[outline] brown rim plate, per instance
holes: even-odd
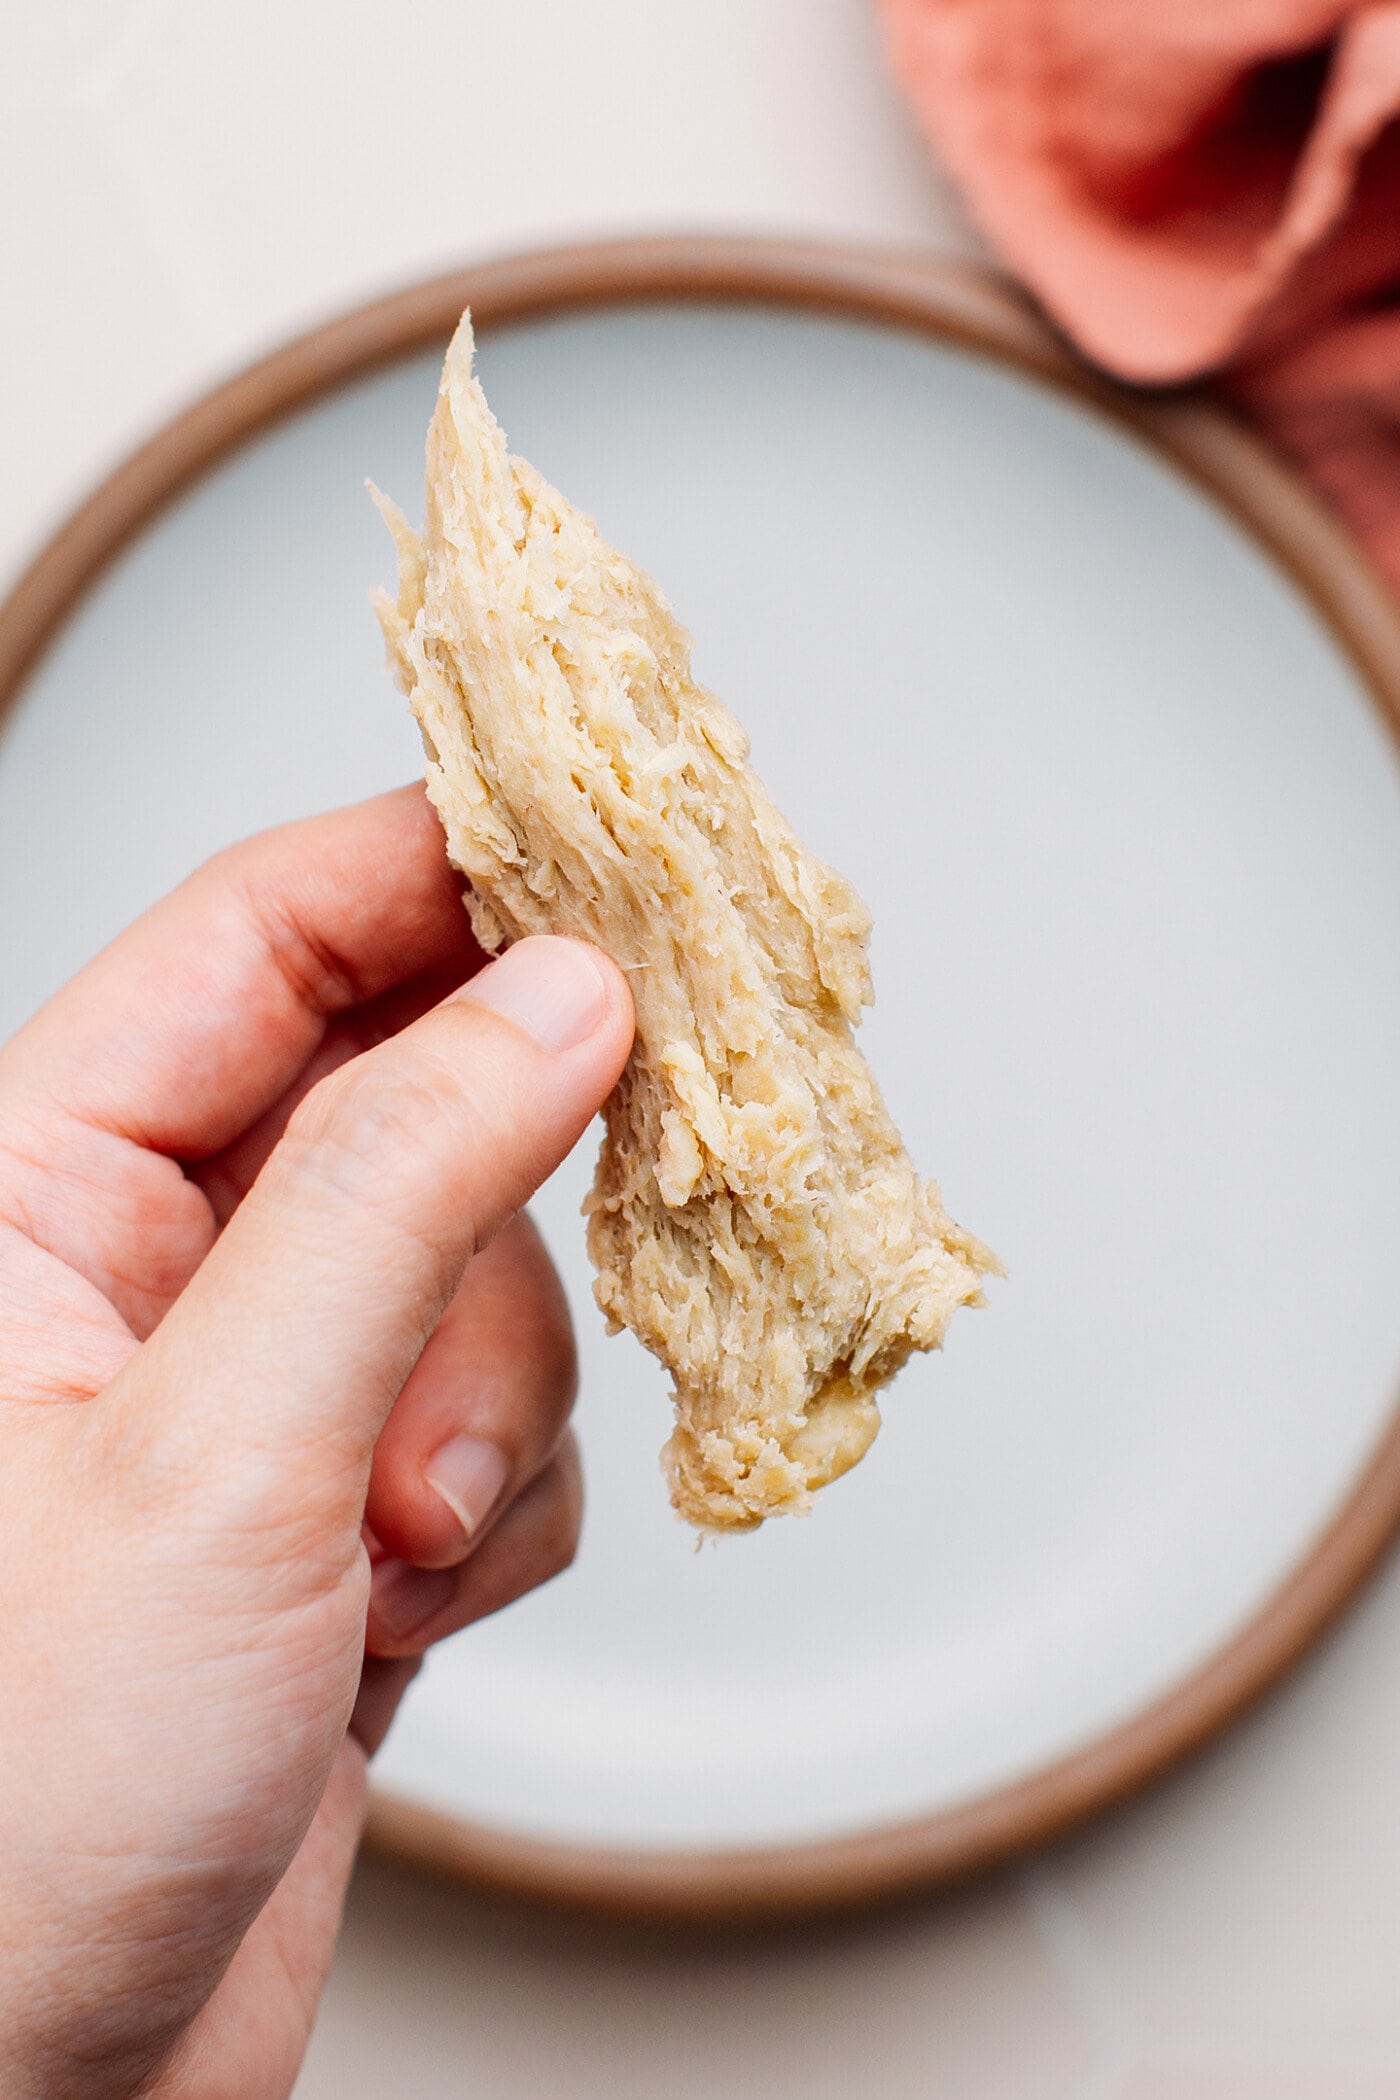
[[[844,314],[892,324],[981,352],[1085,401],[1165,456],[1220,505],[1287,571],[1347,653],[1392,731],[1400,721],[1400,611],[1363,554],[1293,473],[1222,409],[1197,395],[1138,397],[1088,371],[1009,286],[981,271],[920,257],[775,242],[698,238],[616,242],[530,254],[469,268],[366,305],[279,350],[195,403],[119,467],[49,542],[0,608],[0,718],[45,646],[115,554],[178,494],[246,441],[344,383],[443,340],[468,302],[480,332],[533,317],[644,300],[749,302]],[[371,1807],[368,1842],[418,1865],[513,1893],[616,1913],[694,1920],[790,1915],[854,1905],[968,1875],[1046,1842],[1165,1772],[1239,1715],[1302,1655],[1375,1567],[1400,1518],[1400,1414],[1396,1417],[1325,1531],[1246,1627],[1167,1696],[1078,1752],[967,1804],[926,1818],[818,1842],[725,1851],[591,1849],[487,1829],[380,1792]]]

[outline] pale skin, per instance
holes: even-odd
[[[366,1767],[425,1648],[548,1579],[572,1558],[581,1508],[577,1459],[567,1427],[575,1366],[563,1295],[521,1206],[589,1123],[626,1061],[633,1023],[626,981],[599,953],[573,941],[530,940],[484,968],[423,794],[410,790],[261,837],[218,857],[123,935],[0,1052],[0,1601],[6,1632],[0,1747],[0,2090],[11,2100],[284,2100],[295,2080],[333,1947],[365,1802]]]

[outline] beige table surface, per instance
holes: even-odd
[[[0,399],[0,570],[11,571],[90,480],[175,405],[254,352],[337,307],[426,271],[508,248],[609,232],[738,229],[899,242],[975,254],[978,246],[886,83],[865,0],[45,0],[45,6],[0,7],[0,190],[6,307]],[[1144,1802],[1037,1863],[971,1891],[872,1920],[724,1943],[607,1928],[509,1909],[366,1862],[351,1894],[345,1937],[297,2100],[557,2096],[883,2094],[949,2100],[1381,2100],[1400,2096],[1400,1570],[1392,1566],[1317,1658],[1260,1715]]]

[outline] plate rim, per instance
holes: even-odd
[[[891,325],[975,352],[1067,393],[1166,458],[1274,559],[1306,597],[1359,673],[1393,739],[1400,739],[1400,606],[1363,549],[1294,471],[1257,435],[1200,390],[1138,393],[1088,368],[1012,282],[977,264],[900,249],[713,234],[618,239],[523,251],[422,280],[346,312],[274,350],[195,400],[120,463],[40,549],[0,606],[0,731],[37,660],[111,560],[177,496],[240,446],[342,386],[445,339],[468,303],[479,332],[536,317],[647,302],[734,302],[828,313]],[[366,1845],[414,1866],[502,1893],[616,1916],[714,1924],[855,1908],[966,1878],[1038,1848],[1147,1786],[1238,1719],[1297,1663],[1376,1569],[1400,1522],[1400,1400],[1386,1429],[1327,1524],[1248,1623],[1164,1695],[1078,1749],[954,1808],[821,1840],[727,1849],[599,1848],[498,1829],[374,1788],[365,1833]]]

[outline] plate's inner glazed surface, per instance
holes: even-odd
[[[654,1457],[668,1426],[664,1378],[627,1337],[608,1341],[590,1304],[578,1209],[590,1142],[537,1206],[577,1308],[590,1505],[583,1551],[572,1574],[434,1657],[385,1750],[380,1778],[400,1794],[525,1834],[628,1846],[780,1843],[926,1813],[984,1791],[1073,1749],[1165,1692],[1239,1627],[1310,1545],[1392,1414],[1399,1357],[1400,784],[1388,742],[1350,666],[1300,597],[1211,502],[1112,425],[986,360],[889,329],[755,309],[623,308],[497,331],[481,347],[486,387],[511,439],[661,581],[697,639],[697,668],[749,725],[762,771],[806,838],[853,877],[874,909],[877,1003],[864,1039],[914,1154],[1010,1269],[986,1313],[959,1317],[944,1359],[914,1364],[889,1395],[882,1438],[811,1517],[699,1552],[669,1514]],[[262,824],[371,792],[417,770],[417,741],[384,674],[366,591],[392,569],[364,475],[415,509],[437,359],[418,357],[358,384],[259,440],[168,513],[100,584],[36,675],[0,744],[0,1027],[5,1033],[88,953],[211,848]]]

